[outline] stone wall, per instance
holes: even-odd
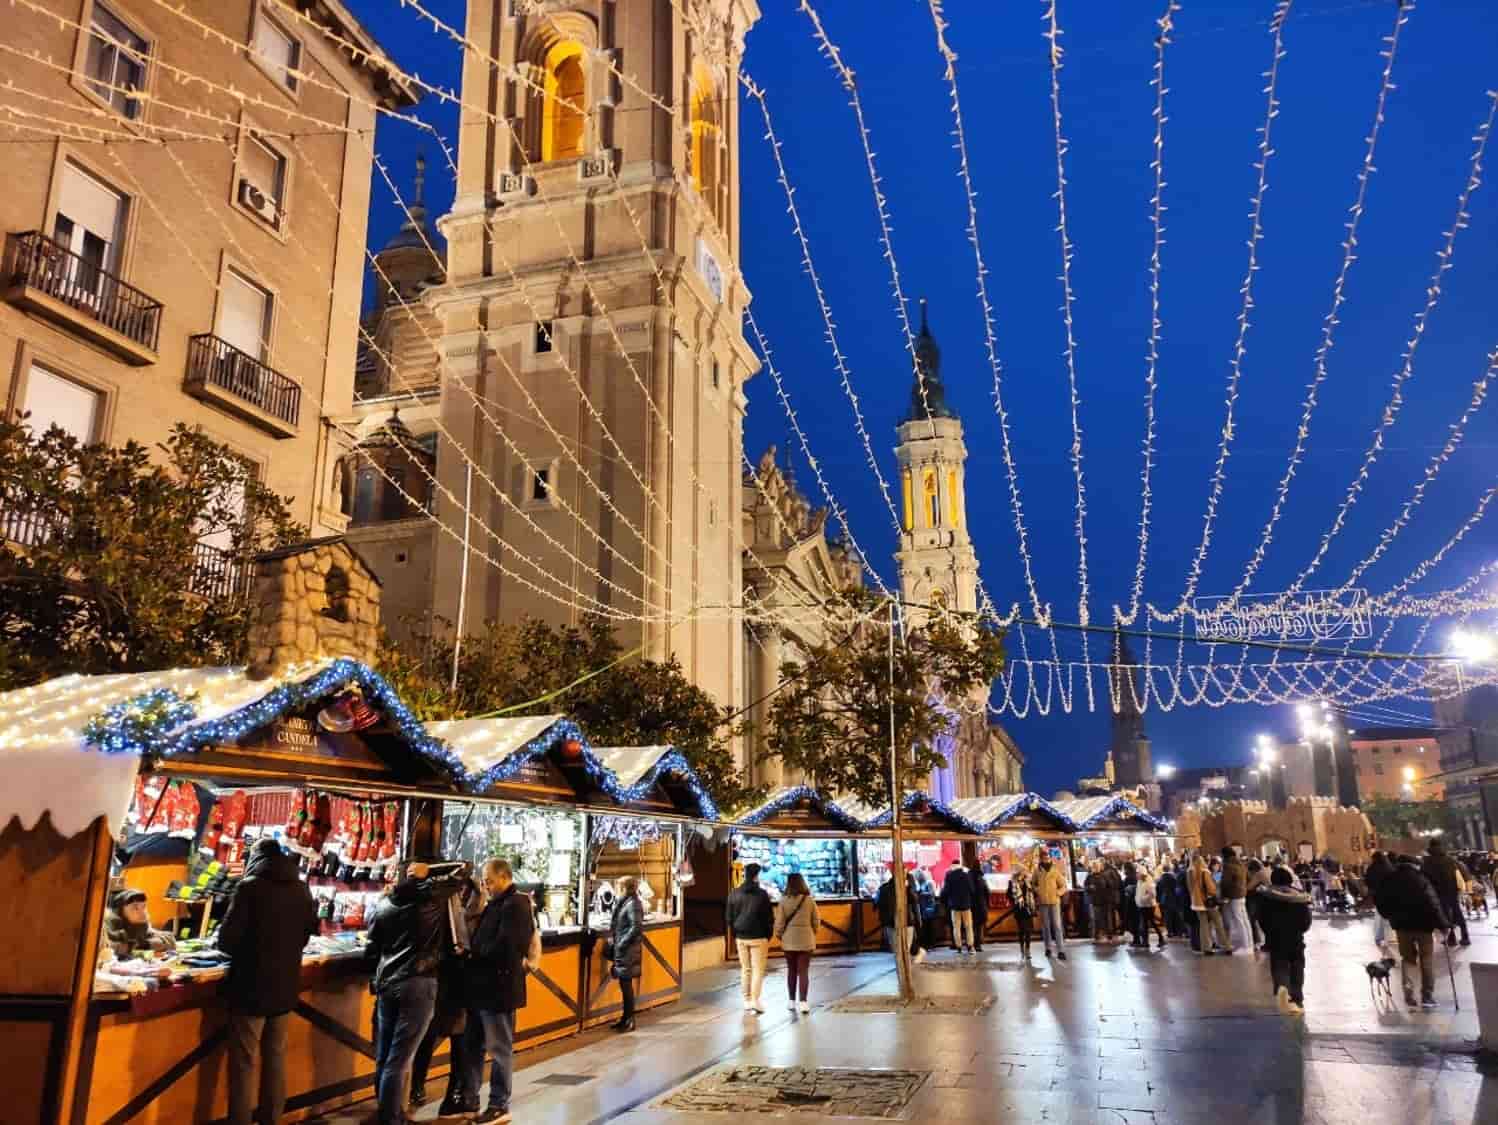
[[[266,678],[288,666],[333,657],[348,657],[370,665],[374,662],[379,635],[381,600],[379,578],[340,537],[299,544],[257,557],[252,592],[256,605],[256,618],[250,634],[250,676]]]
[[[1371,824],[1359,808],[1340,806],[1333,797],[1292,798],[1284,809],[1275,809],[1260,801],[1230,801],[1213,807],[1210,813],[1200,819],[1198,830],[1202,849],[1215,853],[1225,846],[1239,846],[1248,854],[1259,855],[1267,843],[1281,844],[1292,857],[1298,858],[1298,849],[1302,843],[1311,845],[1316,856],[1331,856],[1345,863],[1367,863],[1374,833]]]

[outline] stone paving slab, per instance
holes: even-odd
[[[841,1014],[868,1014],[887,1013],[902,1016],[941,1015],[981,1015],[993,1006],[994,996],[985,994],[961,996],[917,996],[911,1001],[907,1002],[894,995],[864,995],[850,997],[833,1004],[829,1010]]]

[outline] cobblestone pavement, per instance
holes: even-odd
[[[1017,946],[990,947],[983,957],[989,971],[918,970],[918,986],[925,996],[992,996],[994,1005],[982,1015],[838,1013],[830,1006],[849,996],[893,993],[892,959],[876,954],[812,962],[812,1014],[789,1013],[783,1003],[784,975],[778,964],[765,986],[766,1016],[743,1012],[733,968],[692,973],[685,1002],[642,1015],[633,1036],[594,1032],[519,1056],[513,1107],[517,1125],[724,1125],[725,1115],[670,1109],[660,1103],[705,1074],[747,1067],[870,1068],[930,1072],[897,1119],[925,1123],[985,1122],[1108,1125],[1493,1125],[1498,1122],[1498,1067],[1481,1066],[1471,1050],[1477,1032],[1468,961],[1498,961],[1497,917],[1471,924],[1473,947],[1453,952],[1460,1013],[1454,1012],[1444,953],[1440,953],[1437,1012],[1375,1009],[1362,965],[1374,958],[1370,919],[1318,919],[1309,936],[1305,1017],[1282,1017],[1275,1008],[1266,961],[1247,955],[1202,959],[1179,942],[1158,953],[1072,942],[1064,965],[1035,955],[1031,967],[1015,972],[998,968],[1018,961]],[[798,1106],[795,1125],[846,1120]],[[551,1085],[556,1075],[588,1079],[574,1086]],[[932,955],[937,965],[956,958],[945,951]],[[430,1105],[416,1118],[432,1120]]]
[[[748,1066],[720,1068],[676,1091],[658,1103],[664,1108],[692,1113],[730,1113],[813,1114],[838,1117],[896,1118],[930,1074],[926,1072],[888,1069],[825,1068]]]

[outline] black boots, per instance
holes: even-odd
[[[634,1031],[636,1027],[636,1022],[634,1016],[623,1018],[611,1025],[611,1028],[617,1032],[625,1033]]]

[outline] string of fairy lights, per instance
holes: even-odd
[[[1055,0],[1046,0],[1043,35],[1048,41],[1063,315],[1072,431],[1070,454],[1077,499],[1073,528],[1078,550],[1080,660],[1064,659],[1057,639],[1058,624],[1037,588],[1018,480],[1018,467],[1011,448],[1010,418],[1004,402],[994,309],[985,282],[986,272],[978,226],[976,193],[956,80],[956,53],[945,38],[948,26],[941,0],[927,0],[950,94],[958,168],[967,201],[967,235],[973,251],[1006,478],[1032,616],[1019,619],[1018,607],[1000,614],[991,596],[980,588],[980,616],[1010,626],[1021,647],[996,687],[990,710],[1009,714],[1071,712],[1076,690],[1081,686],[1090,710],[1095,706],[1094,673],[1102,670],[1111,706],[1120,707],[1125,689],[1139,708],[1289,701],[1306,697],[1375,706],[1380,701],[1420,694],[1430,700],[1458,690],[1475,677],[1448,662],[1397,658],[1370,660],[1367,655],[1284,661],[1277,650],[1267,664],[1247,663],[1247,649],[1236,669],[1214,666],[1211,647],[1205,665],[1184,661],[1184,638],[1173,664],[1155,664],[1149,654],[1157,634],[1144,630],[1146,657],[1140,665],[1114,659],[1093,661],[1088,647],[1090,580],[1087,565],[1080,382],[1078,376],[1072,267],[1075,252],[1067,212],[1067,144],[1060,105],[1063,34]],[[477,556],[537,596],[618,621],[681,621],[712,613],[746,613],[746,607],[705,605],[696,535],[685,536],[695,557],[687,568],[692,591],[687,611],[664,612],[651,570],[670,576],[670,560],[661,558],[659,543],[621,511],[574,451],[582,443],[563,436],[525,387],[521,375],[497,348],[499,363],[518,387],[535,418],[591,491],[643,550],[621,550],[613,539],[600,533],[577,507],[558,496],[558,507],[606,553],[641,580],[641,586],[609,576],[539,524],[438,416],[426,418],[508,510],[575,571],[570,578],[498,535],[481,517],[476,504],[465,504],[436,474],[427,474],[443,502],[498,546],[500,557],[472,546]],[[97,145],[171,233],[175,234],[193,266],[217,292],[221,271],[200,261],[120,153],[125,144],[146,142],[162,151],[209,214],[218,220],[237,257],[255,267],[259,256],[250,254],[171,144],[216,141],[232,152],[246,129],[282,140],[299,153],[303,139],[317,135],[357,137],[408,220],[428,241],[375,150],[372,133],[278,103],[164,60],[153,60],[184,90],[195,84],[269,120],[281,118],[287,127],[264,129],[195,105],[179,105],[152,92],[128,91],[142,101],[226,132],[134,121],[127,131],[111,121],[112,115],[96,107],[49,97],[9,77],[1,87],[0,127],[39,137],[67,137],[72,143]],[[1257,183],[1250,209],[1249,259],[1230,364],[1225,416],[1201,537],[1178,605],[1164,612],[1143,599],[1152,515],[1151,474],[1156,464],[1155,397],[1159,378],[1161,248],[1164,242],[1165,47],[1170,42],[1176,3],[1168,3],[1157,21],[1150,272],[1151,325],[1146,355],[1146,418],[1138,552],[1127,614],[1114,606],[1114,621],[1131,625],[1142,612],[1153,623],[1186,625],[1197,612],[1189,603],[1198,592],[1224,485],[1230,449],[1235,435],[1235,410],[1253,307],[1265,201],[1272,155],[1271,128],[1279,111],[1278,81],[1290,0],[1279,4],[1269,26],[1273,48],[1266,86],[1266,111],[1258,142]],[[1267,554],[1297,470],[1309,446],[1311,424],[1356,254],[1359,228],[1392,79],[1400,34],[1412,5],[1401,4],[1387,39],[1377,104],[1357,179],[1330,307],[1313,357],[1313,378],[1301,403],[1301,424],[1257,545],[1232,595],[1235,601],[1251,586]],[[512,130],[512,121],[464,100],[460,94],[422,81],[387,59],[379,60],[393,79],[458,106],[465,114],[481,114],[510,140],[509,165],[531,182],[531,200],[552,219],[577,285],[590,297],[590,316],[607,331],[666,445],[676,451],[676,435],[636,363],[545,178]],[[1357,475],[1314,558],[1297,580],[1292,595],[1320,565],[1341,529],[1399,412],[1415,355],[1449,269],[1457,233],[1469,224],[1468,205],[1481,183],[1482,159],[1498,103],[1491,94],[1486,121],[1477,130],[1469,177],[1459,199],[1456,218],[1437,253],[1437,269],[1396,374],[1392,396]],[[1471,514],[1439,549],[1373,602],[1374,612],[1388,619],[1379,648],[1406,617],[1421,623],[1412,652],[1420,647],[1437,617],[1463,616],[1492,609],[1498,599],[1484,586],[1491,564],[1466,579],[1428,596],[1410,593],[1482,522],[1496,489],[1489,489]],[[817,269],[767,102],[767,91],[743,72],[738,79],[757,106],[839,379],[853,412],[854,426],[897,535],[904,529],[872,443],[849,362],[839,340],[827,287]],[[926,415],[932,418],[893,242],[893,222],[855,77],[815,8],[799,0],[820,51],[828,58],[849,96],[879,222],[879,246],[889,271],[895,309]],[[1498,368],[1498,350],[1473,386],[1471,399],[1379,542],[1348,574],[1336,592],[1348,591],[1387,553],[1395,540],[1410,524],[1432,483],[1462,444]],[[745,319],[803,456],[811,467],[829,511],[858,559],[867,559],[799,420],[765,334],[751,315]],[[664,310],[676,315],[670,284],[617,168],[609,159],[595,197],[618,202],[638,237],[643,258],[650,263]],[[438,131],[417,118],[322,80],[308,65],[295,71],[297,78],[432,136],[451,173],[457,175],[457,157]],[[557,350],[559,362],[615,460],[636,479],[648,506],[657,506],[669,527],[670,513],[626,454],[586,393],[580,375]],[[444,379],[444,386],[466,394],[477,416],[527,471],[535,470],[519,442],[507,430],[509,409],[497,406],[464,379]],[[519,207],[480,217],[516,293],[538,324],[552,321],[505,252],[505,225],[521,213]],[[588,56],[650,107],[668,113],[678,134],[689,134],[682,106],[673,105],[618,66],[618,54],[592,47]],[[415,0],[406,1],[418,16],[431,22],[433,30],[476,52],[542,98],[564,100],[548,92],[525,65],[503,64]],[[402,395],[420,401],[419,388],[405,378],[401,365],[362,325],[361,340],[402,385]],[[254,51],[168,0],[151,1],[202,33],[243,52]],[[355,53],[363,50],[283,0],[271,1],[293,19]],[[281,309],[307,351],[329,363],[328,350],[292,308]],[[0,42],[0,53],[71,75],[72,67],[49,59],[42,52]],[[682,449],[674,462],[684,468],[694,495],[707,499],[710,487],[698,475],[695,459]],[[1040,628],[1049,636],[1051,659],[1031,659],[1026,630]],[[86,30],[37,0],[14,0],[24,10]],[[737,461],[743,461],[742,480],[762,495],[768,494],[749,458],[736,446]],[[93,119],[82,122],[14,104],[21,97],[55,111],[80,111]],[[382,282],[402,309],[415,309],[366,250]],[[826,609],[800,594],[790,603],[813,617]],[[385,482],[413,505],[424,506],[378,465]],[[421,316],[410,320],[434,349],[439,341]],[[360,431],[344,423],[334,422],[351,444],[358,444]],[[335,208],[338,195],[315,173],[312,178]],[[743,285],[735,262],[731,284]],[[461,538],[440,519],[443,534]],[[875,568],[869,569],[882,591],[886,589]],[[295,249],[312,263],[312,256],[299,243]]]

